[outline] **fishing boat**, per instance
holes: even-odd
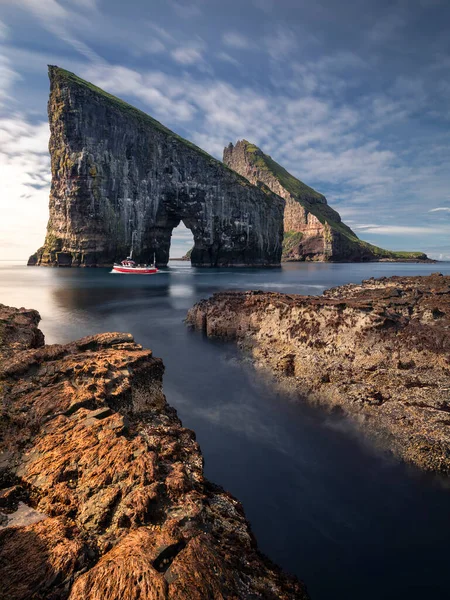
[[[120,263],[114,263],[111,273],[115,273],[136,274],[142,274],[146,275],[158,273],[158,269],[151,265],[137,265],[134,261],[128,258]]]
[[[144,265],[136,264],[132,257],[133,257],[133,245],[135,234],[138,232],[133,232],[132,236],[132,240],[130,252],[130,256],[128,257],[120,263],[114,263],[111,273],[134,274],[149,275],[158,273],[158,269],[152,265]]]

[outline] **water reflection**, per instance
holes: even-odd
[[[447,596],[447,540],[450,534],[449,490],[437,484],[436,480],[398,463],[360,439],[345,419],[308,406],[282,393],[244,361],[233,345],[215,342],[189,330],[182,324],[190,305],[220,289],[258,289],[313,294],[332,286],[373,276],[437,271],[436,265],[327,265],[319,264],[289,265],[279,270],[195,270],[182,263],[158,275],[147,277],[111,276],[107,270],[0,269],[0,298],[3,303],[37,308],[43,316],[42,327],[49,342],[61,342],[103,331],[129,331],[144,345],[163,358],[166,368],[164,388],[169,402],[176,407],[185,425],[195,430],[205,456],[207,476],[231,491],[243,502],[262,550],[284,567],[305,579],[314,599],[344,598],[348,600],[443,598]],[[450,273],[450,266],[439,265],[439,270]]]

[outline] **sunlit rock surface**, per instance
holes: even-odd
[[[90,600],[203,600],[207,598],[291,600],[307,598],[303,584],[285,574],[259,552],[240,503],[227,492],[203,478],[203,459],[193,432],[183,427],[174,409],[167,404],[162,390],[163,362],[134,342],[130,334],[104,333],[63,345],[44,346],[37,312],[0,306],[0,386],[2,397],[0,429],[0,599],[5,600],[51,599]]]

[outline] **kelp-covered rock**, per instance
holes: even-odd
[[[82,266],[107,266],[128,255],[134,231],[134,257],[139,261],[167,265],[172,231],[182,221],[192,231],[195,245],[192,252],[192,263],[197,266],[273,266],[279,264],[281,256],[284,201],[264,186],[256,187],[193,144],[180,137],[146,114],[63,69],[51,66],[49,70],[51,91],[48,107],[51,134],[49,147],[51,156],[52,180],[50,199],[50,214],[44,246],[30,257],[29,265]]]

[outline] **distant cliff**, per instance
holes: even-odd
[[[427,256],[420,252],[392,252],[372,245],[359,239],[349,227],[343,223],[339,214],[328,205],[325,197],[293,176],[280,165],[254,145],[243,139],[225,148],[223,158],[225,164],[248,179],[252,183],[258,185],[263,184],[287,201],[284,216],[284,233],[283,260],[349,261],[392,260],[427,260]]]
[[[54,66],[49,66],[50,96],[48,107],[51,134],[49,148],[51,156],[52,180],[50,199],[50,214],[44,246],[28,260],[30,265],[79,266],[107,266],[127,256],[135,232],[134,256],[140,262],[155,262],[159,266],[167,265],[172,231],[182,221],[193,233],[195,245],[192,254],[192,263],[197,266],[271,266],[279,264],[282,250],[284,201],[264,186],[255,186],[193,144],[180,137],[146,114],[69,72]]]

